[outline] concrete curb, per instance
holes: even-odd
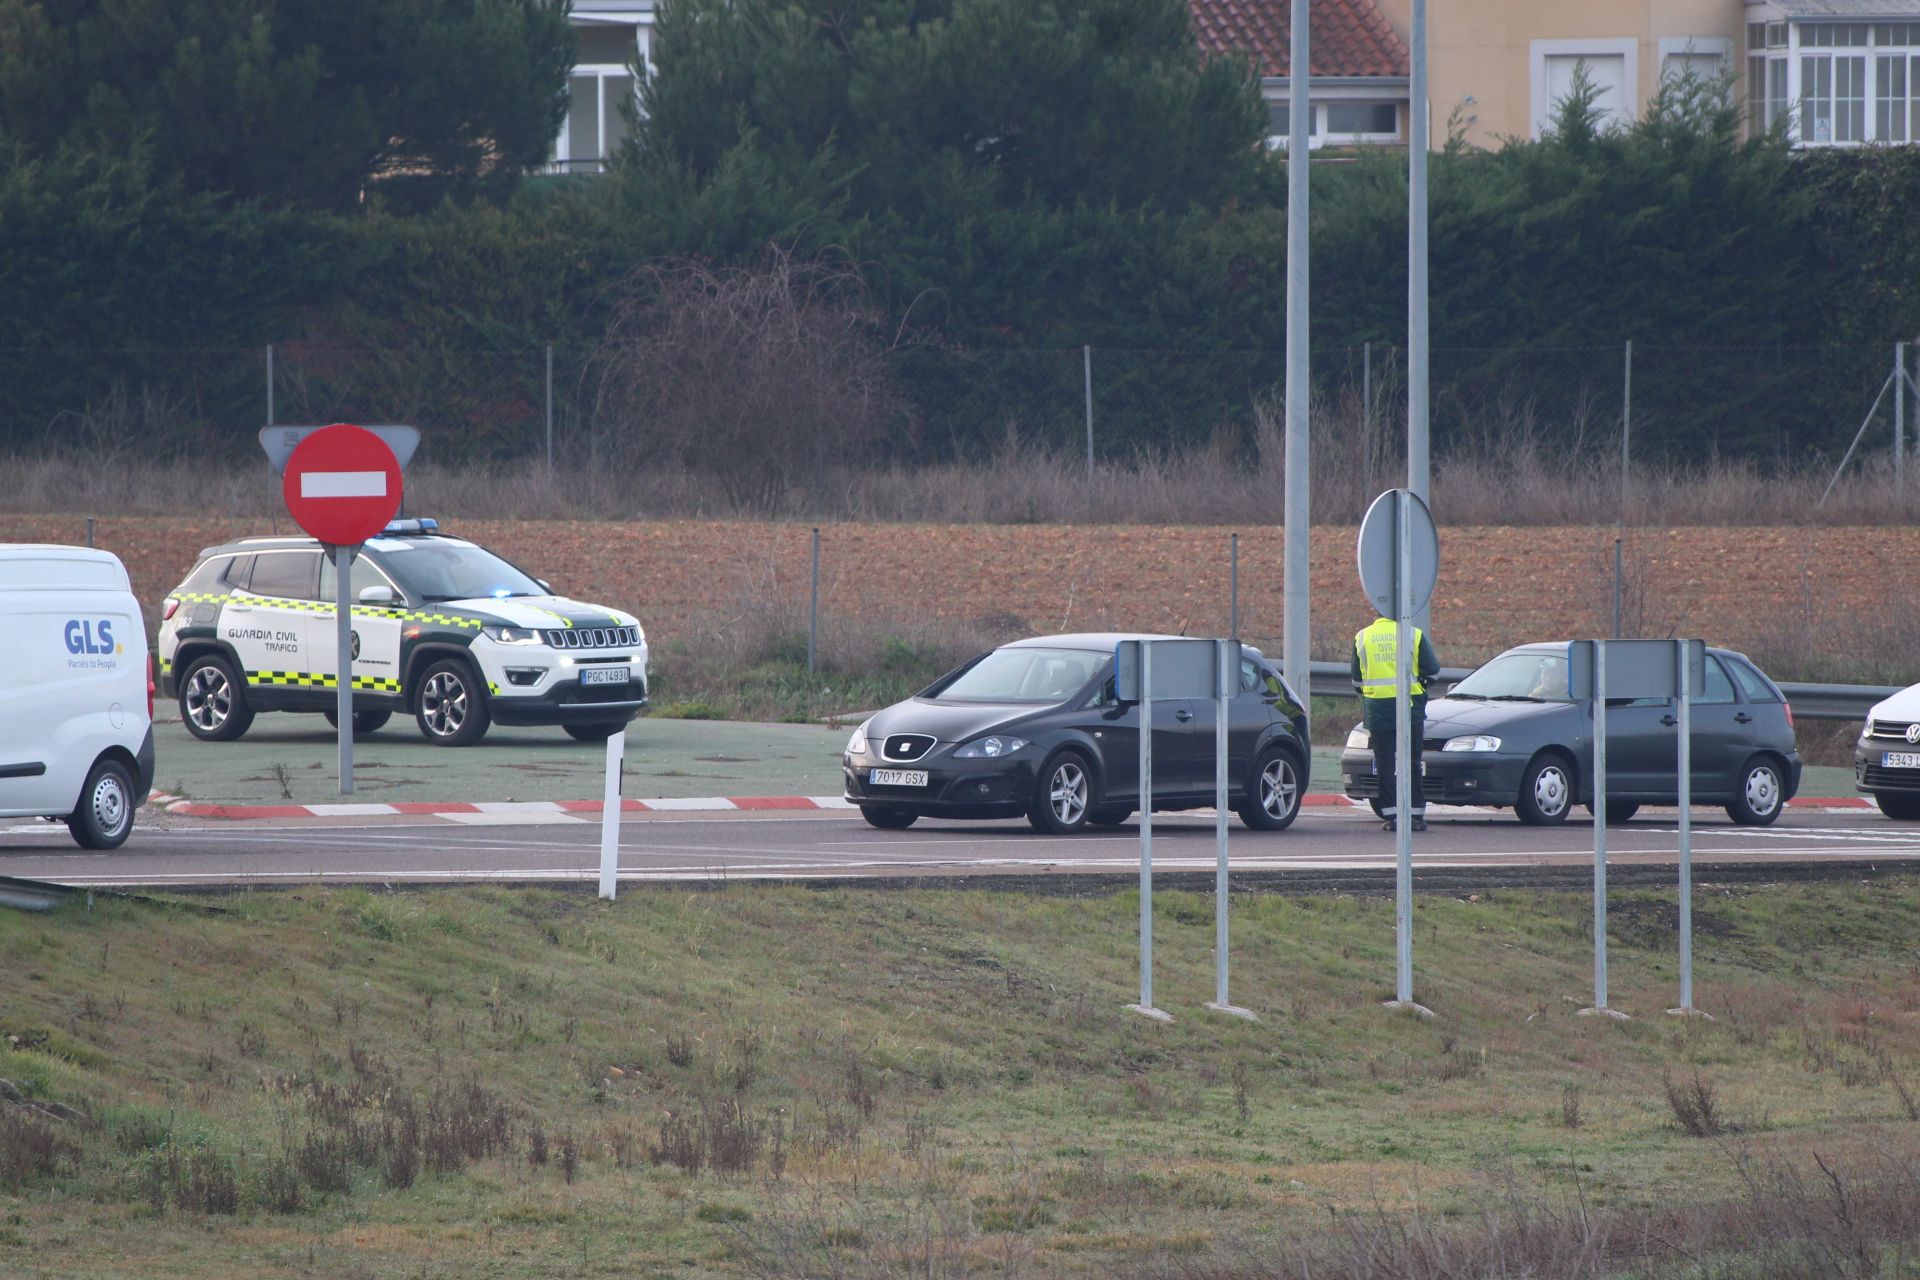
[[[172,814],[197,818],[239,820],[363,817],[470,815],[597,815],[604,811],[603,801],[399,802],[350,802],[309,804],[237,805],[195,802],[157,791],[151,793],[146,804]],[[682,812],[851,810],[856,807],[840,796],[784,796],[776,797],[679,797],[621,801],[622,812]],[[1804,798],[1793,800],[1790,808],[1813,812],[1875,809],[1871,801],[1863,797]],[[1302,807],[1365,808],[1366,804],[1335,793],[1315,793],[1303,797]]]

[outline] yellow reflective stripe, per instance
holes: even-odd
[[[232,603],[310,613],[321,616],[337,617],[337,603],[251,596],[247,594],[173,593],[171,598],[185,602],[222,604]],[[355,605],[350,610],[352,616],[429,623],[480,631],[486,625],[480,620],[459,615]]]
[[[337,688],[339,684],[335,675],[302,672],[248,671],[247,676],[249,683],[271,686]],[[402,692],[402,682],[392,678],[355,676],[352,681],[352,688],[360,690],[394,693]]]

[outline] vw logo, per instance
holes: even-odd
[[[350,632],[350,651],[352,659],[357,660],[360,658],[361,646],[360,636],[356,630]]]
[[[1907,727],[1904,735],[1907,742],[1911,744],[1920,744],[1920,723],[1913,723]]]

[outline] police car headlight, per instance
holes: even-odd
[[[1346,741],[1346,749],[1359,751],[1370,750],[1371,745],[1369,731],[1363,727],[1356,727],[1349,731]]]
[[[1016,752],[1027,745],[1027,741],[1016,737],[994,735],[965,744],[954,752],[955,758],[995,758]]]
[[[869,748],[867,736],[867,722],[864,722],[853,731],[846,749],[848,755],[864,755],[868,753]]]
[[[1442,748],[1443,752],[1498,752],[1501,747],[1501,740],[1498,736],[1482,735],[1470,735],[1451,738],[1444,743]]]
[[[482,631],[487,637],[502,645],[537,645],[543,643],[543,636],[538,630],[507,626],[485,626]]]

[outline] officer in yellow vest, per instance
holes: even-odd
[[[1396,739],[1395,706],[1398,631],[1393,619],[1378,618],[1355,634],[1350,672],[1351,680],[1363,699],[1364,721],[1370,737],[1383,816],[1387,830],[1395,829],[1398,813],[1396,798]],[[1429,638],[1418,627],[1412,629],[1415,657],[1410,674],[1410,739],[1413,744],[1411,814],[1412,830],[1426,830],[1425,803],[1420,744],[1424,734],[1425,684],[1439,675],[1440,665]]]

